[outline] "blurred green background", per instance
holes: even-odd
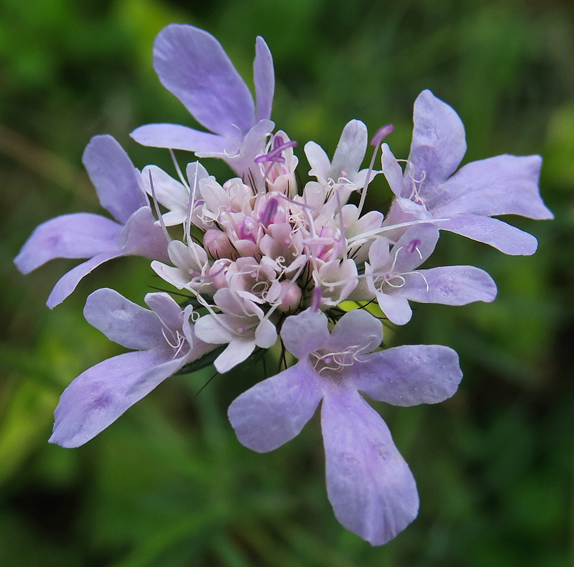
[[[1,260],[0,427],[0,566],[9,567],[357,566],[574,566],[574,371],[574,8],[571,2],[531,0],[200,0],[0,0],[0,256]],[[83,149],[93,134],[111,133],[123,144],[138,168],[152,162],[170,169],[168,152],[140,147],[127,136],[134,127],[151,122],[192,123],[183,106],[162,89],[150,63],[155,33],[170,22],[191,23],[212,32],[221,42],[243,76],[250,82],[255,35],[264,36],[274,54],[277,82],[273,119],[299,143],[300,171],[305,179],[304,141],[314,140],[332,153],[344,124],[353,117],[365,121],[371,132],[390,122],[397,128],[389,141],[397,157],[407,157],[412,125],[412,103],[425,87],[457,109],[467,127],[467,162],[503,153],[544,155],[541,194],[556,216],[554,223],[509,219],[540,238],[539,252],[533,257],[511,257],[448,233],[441,236],[435,262],[476,265],[489,271],[500,287],[495,303],[460,307],[418,305],[411,324],[387,335],[387,343],[442,343],[458,350],[465,378],[457,395],[440,406],[397,408],[376,404],[418,481],[422,505],[419,518],[390,544],[375,549],[345,530],[335,520],[325,494],[323,453],[317,416],[293,442],[265,456],[253,453],[239,445],[225,415],[230,401],[261,377],[258,366],[217,378],[195,398],[213,370],[171,378],[88,445],[72,451],[48,445],[54,407],[63,388],[84,369],[123,350],[85,323],[81,313],[87,294],[101,286],[113,287],[140,304],[155,280],[146,260],[131,258],[108,263],[86,279],[65,303],[51,312],[44,305],[53,283],[75,263],[58,259],[24,278],[11,262],[37,223],[61,214],[83,211],[102,213],[80,161]],[[386,210],[391,192],[379,178],[370,193],[371,205]],[[210,173],[228,175],[224,165],[207,162]]]

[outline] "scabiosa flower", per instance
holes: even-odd
[[[414,127],[411,148],[404,173],[387,144],[383,146],[383,169],[396,198],[386,220],[386,225],[400,224],[416,219],[433,220],[438,227],[491,245],[509,255],[530,255],[536,251],[538,241],[532,236],[491,216],[514,214],[534,219],[552,219],[553,215],[544,204],[539,194],[538,183],[542,161],[540,156],[522,156],[502,155],[468,164],[455,173],[466,151],[464,127],[456,111],[425,89],[416,100],[414,107]]]
[[[82,278],[104,262],[124,255],[141,255],[151,259],[169,259],[167,252],[167,242],[161,228],[156,224],[141,182],[140,175],[123,149],[112,136],[95,136],[84,150],[83,161],[103,207],[110,212],[116,221],[90,213],[79,213],[60,216],[39,225],[27,241],[14,261],[20,271],[25,275],[53,258],[89,258],[89,260],[72,269],[57,282],[47,301],[48,307],[53,308],[69,296]]]
[[[532,254],[536,248],[535,238],[491,216],[517,214],[537,219],[553,218],[538,195],[539,156],[499,156],[466,165],[455,173],[466,149],[463,124],[453,109],[426,90],[415,101],[413,143],[404,171],[383,139],[394,130],[392,124],[381,127],[370,142],[375,148],[369,166],[361,170],[368,145],[367,126],[353,119],[344,128],[332,159],[314,141],[304,145],[313,179],[301,187],[297,173],[296,143],[270,121],[274,82],[272,57],[263,39],[257,38],[254,71],[256,102],[215,37],[192,26],[170,25],[159,34],[154,45],[154,66],[162,83],[210,133],[170,123],[140,126],[131,136],[144,145],[192,151],[199,157],[221,157],[237,175],[220,183],[197,161],[188,164],[185,177],[175,162],[178,180],[154,165],[138,172],[116,141],[108,135],[92,139],[83,157],[102,204],[119,222],[95,215],[65,215],[38,227],[15,261],[24,273],[55,257],[90,258],[59,281],[47,302],[51,307],[66,298],[83,276],[105,260],[128,254],[142,254],[152,259],[151,269],[177,291],[181,306],[165,292],[146,295],[147,311],[109,289],[98,290],[89,297],[84,311],[87,321],[121,345],[136,350],[99,363],[76,378],[61,396],[51,441],[66,447],[78,446],[95,436],[162,381],[190,364],[196,369],[212,362],[221,374],[280,342],[299,362],[273,376],[240,395],[229,407],[229,418],[242,444],[259,452],[271,451],[296,436],[321,404],[328,496],[342,525],[376,546],[391,540],[417,516],[418,496],[413,476],[398,451],[383,420],[361,395],[400,406],[440,402],[454,394],[462,377],[456,353],[447,347],[434,345],[402,346],[380,350],[383,323],[367,311],[376,301],[390,323],[406,324],[412,316],[409,301],[457,305],[494,300],[497,288],[487,273],[473,266],[423,267],[435,248],[441,230],[449,230],[496,247],[507,254]],[[363,211],[369,185],[381,171],[374,169],[377,151],[382,146],[382,170],[395,196],[387,217],[381,211]],[[147,196],[153,199],[155,217]]]
[[[213,345],[206,345],[195,336],[194,327],[190,320],[193,307],[189,306],[182,310],[172,297],[165,293],[149,293],[144,300],[151,310],[140,307],[113,290],[105,288],[93,292],[88,298],[84,311],[86,320],[113,341],[136,352],[122,354],[104,361],[83,372],[66,388],[55,411],[55,423],[50,442],[66,447],[77,447],[87,442],[111,424],[130,407],[146,395],[165,379],[178,371],[187,363],[197,359],[213,349]]]
[[[277,375],[257,384],[237,398],[229,408],[229,417],[239,439],[244,445],[258,452],[271,451],[295,437],[309,420],[321,402],[321,422],[325,448],[327,489],[336,516],[343,525],[374,545],[384,544],[405,528],[417,515],[419,503],[415,481],[409,468],[395,446],[385,422],[358,393],[363,392],[373,399],[401,406],[440,402],[454,394],[462,377],[456,352],[444,346],[402,346],[372,353],[382,341],[382,323],[364,310],[351,311],[341,317],[330,334],[327,316],[319,311],[307,310],[287,319],[280,332],[286,349],[299,359],[298,363]]]

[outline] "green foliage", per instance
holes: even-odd
[[[211,2],[164,0],[0,0],[0,277],[2,283],[0,353],[0,565],[56,567],[313,566],[525,566],[564,567],[574,562],[574,509],[572,504],[574,400],[572,349],[574,342],[574,103],[573,12],[568,3],[515,0],[385,0],[219,0]],[[315,418],[298,438],[271,454],[255,454],[239,445],[226,419],[226,409],[235,396],[263,377],[261,363],[215,379],[195,397],[214,372],[209,366],[169,380],[87,446],[71,451],[48,445],[51,413],[64,386],[84,369],[121,351],[83,321],[81,311],[87,295],[97,287],[111,286],[138,303],[157,282],[144,259],[123,259],[101,267],[52,313],[43,305],[54,282],[73,262],[55,261],[24,278],[10,262],[36,224],[54,216],[77,211],[101,212],[79,159],[92,134],[115,134],[140,168],[149,163],[171,168],[166,152],[137,146],[127,135],[136,126],[150,122],[193,123],[181,104],[162,88],[150,67],[153,36],[171,20],[201,26],[217,36],[242,74],[250,80],[255,35],[264,35],[273,52],[277,74],[274,120],[297,141],[315,140],[332,153],[345,121],[362,118],[372,131],[389,122],[396,124],[391,143],[399,158],[408,155],[413,99],[425,87],[454,106],[467,126],[468,161],[502,153],[541,153],[544,159],[541,194],[557,216],[553,223],[511,219],[540,238],[540,251],[533,257],[508,258],[489,248],[449,234],[442,235],[436,259],[445,264],[475,264],[492,273],[500,290],[495,303],[456,307],[419,305],[411,325],[385,333],[387,344],[432,343],[449,345],[459,352],[465,377],[457,396],[438,407],[395,408],[377,404],[418,481],[422,505],[418,520],[384,548],[373,548],[339,526],[326,499],[319,422]],[[377,178],[370,196],[371,205],[384,208],[391,191]],[[224,165],[207,163],[210,173],[226,175]],[[276,352],[265,357],[268,370],[277,368]]]

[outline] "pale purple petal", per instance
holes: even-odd
[[[474,301],[492,302],[496,296],[497,290],[495,283],[488,273],[478,268],[470,266],[449,266],[436,268],[403,275],[406,283],[402,287],[389,291],[405,297],[411,300],[423,303],[438,303],[448,305],[465,305]]]
[[[257,384],[239,396],[229,407],[228,416],[240,442],[245,446],[257,452],[267,452],[275,449],[297,436],[313,415],[323,395],[321,381],[314,370],[307,361],[302,361],[279,374]]]
[[[146,304],[156,315],[163,324],[168,328],[172,330],[181,330],[184,321],[182,308],[180,306],[168,293],[162,292],[147,293],[144,299]]]
[[[466,151],[465,133],[463,124],[456,112],[450,106],[434,96],[430,90],[424,90],[417,98],[414,105],[414,128],[409,160],[414,165],[416,178],[420,179],[424,175],[423,187],[427,186],[431,191],[434,184],[444,182],[458,167]]]
[[[352,120],[345,125],[335,152],[330,169],[330,175],[336,182],[341,176],[349,178],[355,175],[359,170],[365,155],[368,142],[367,129],[364,123],[358,120]]]
[[[195,333],[202,341],[213,344],[225,344],[230,342],[234,339],[236,335],[228,329],[229,323],[232,323],[230,315],[220,314],[215,315],[207,314],[209,315],[204,315],[195,323]]]
[[[60,278],[52,290],[46,303],[50,310],[65,300],[74,290],[83,278],[101,264],[107,261],[124,255],[118,248],[116,251],[106,252],[97,255],[72,269]]]
[[[327,316],[321,311],[313,311],[309,309],[299,314],[288,317],[283,324],[281,331],[281,336],[287,350],[297,358],[302,359],[309,355],[308,354],[324,347],[329,340],[330,336]]]
[[[255,341],[257,346],[267,349],[272,347],[277,340],[277,333],[275,325],[267,319],[267,320],[261,322],[258,326],[255,333]]]
[[[435,199],[433,215],[440,218],[467,213],[491,216],[514,214],[536,219],[552,219],[553,215],[544,204],[540,196],[538,185],[542,160],[539,156],[523,156],[501,155],[495,157],[470,163],[464,166],[442,186]]]
[[[318,178],[322,178],[326,181],[329,174],[330,162],[328,155],[326,153],[317,143],[310,141],[305,144],[304,149],[307,159],[312,169],[309,174]]]
[[[423,403],[431,404],[441,402],[455,394],[462,377],[457,353],[448,347],[436,345],[407,345],[392,348],[364,356],[364,360],[347,371],[352,374],[356,388],[375,400],[382,401],[398,406],[411,406]]]
[[[222,153],[230,141],[221,136],[199,131],[191,128],[179,125],[161,123],[141,126],[131,132],[130,136],[137,142],[145,146],[176,149],[179,150],[196,152],[197,151]]]
[[[163,29],[158,35],[154,44],[154,67],[163,85],[182,102],[197,121],[211,131],[231,139],[241,139],[255,123],[255,113],[253,100],[248,88],[238,73],[218,41],[210,34],[193,26],[173,24]]]
[[[147,198],[139,184],[139,173],[135,168],[129,157],[118,142],[112,136],[106,135],[93,137],[85,149],[82,160],[84,165],[95,188],[102,206],[112,214],[120,223],[125,224],[130,216],[139,208],[148,204]]]
[[[392,251],[393,261],[393,273],[402,274],[413,270],[426,261],[434,250],[439,238],[439,231],[435,225],[429,224],[420,224],[409,227],[397,242]]]
[[[162,381],[178,370],[181,365],[181,360],[170,359],[170,353],[164,350],[153,350],[126,353],[106,360],[90,368],[75,379],[65,390],[55,411],[55,423],[53,433],[49,441],[67,448],[78,447],[93,438],[112,423],[130,407],[150,392]],[[128,393],[134,384],[146,374],[153,375],[153,380],[147,381],[147,387],[133,394]]]
[[[166,346],[166,342],[162,334],[162,325],[159,319],[153,312],[130,301],[117,292],[108,288],[97,290],[88,296],[84,310],[84,316],[89,323],[104,334],[110,340],[130,349],[143,350]]]
[[[329,340],[324,349],[330,352],[342,352],[350,348],[356,353],[361,353],[370,352],[381,344],[383,337],[383,330],[382,323],[376,318],[365,310],[355,309],[345,314],[337,323],[333,329]]]
[[[256,44],[256,55],[254,61],[254,78],[256,97],[256,120],[269,119],[271,116],[272,104],[274,93],[275,81],[272,55],[266,43],[262,37],[257,37]]]
[[[401,197],[403,182],[403,171],[397,160],[387,144],[385,142],[382,146],[382,164],[383,172],[392,191],[397,197]]]
[[[531,255],[536,251],[538,243],[535,237],[500,220],[478,215],[457,215],[450,219],[443,221],[437,220],[436,225],[441,229],[456,233],[474,240],[488,244],[509,255]]]
[[[222,374],[230,370],[247,359],[252,354],[255,349],[255,340],[234,338],[227,347],[217,358],[214,362],[214,365],[217,371]]]
[[[327,492],[336,516],[343,526],[374,545],[381,545],[392,539],[416,518],[418,512],[419,502],[415,481],[408,466],[396,448],[386,424],[380,417],[355,390],[333,386],[325,394],[322,406],[322,426],[326,458]]]
[[[408,301],[406,298],[398,295],[391,295],[387,293],[377,292],[376,295],[379,306],[389,320],[396,325],[403,325],[409,322],[412,316],[412,311]]]
[[[36,228],[14,261],[20,271],[26,274],[48,261],[55,258],[88,258],[104,252],[118,249],[117,240],[122,228],[118,223],[98,215],[87,213],[72,214],[60,216],[43,223]]]
[[[139,255],[151,259],[169,262],[169,256],[167,251],[168,243],[167,239],[160,225],[156,223],[155,219],[149,207],[142,207],[135,212],[130,218],[118,238],[118,245],[124,254]]]

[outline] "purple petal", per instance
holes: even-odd
[[[412,316],[412,311],[407,299],[399,295],[377,292],[376,295],[379,306],[389,320],[396,325],[403,325],[409,322]]]
[[[414,107],[414,128],[409,160],[414,166],[416,179],[420,179],[424,171],[424,178],[423,187],[428,186],[432,187],[435,183],[442,183],[457,169],[466,151],[465,133],[463,124],[456,112],[450,106],[434,96],[430,90],[424,90],[416,99]]]
[[[538,184],[542,159],[538,156],[528,156],[520,157],[508,155],[502,155],[470,163],[464,166],[441,187],[440,200],[434,206],[433,216],[444,217],[467,213],[490,216],[514,214],[536,219],[552,219],[553,215],[544,204],[540,196]]]
[[[267,452],[275,449],[297,436],[304,426],[312,417],[322,397],[321,381],[308,362],[303,361],[273,377],[259,383],[239,396],[229,407],[228,416],[240,442],[245,446],[257,452]]]
[[[397,160],[387,144],[385,142],[382,146],[382,159],[381,157],[383,171],[389,185],[394,194],[398,197],[400,197],[402,192],[403,178],[403,171]]]
[[[375,400],[382,401],[398,406],[410,406],[425,403],[431,404],[441,402],[450,397],[455,393],[462,378],[462,373],[460,369],[456,352],[448,347],[436,345],[407,345],[388,349],[365,356],[363,361],[354,365],[348,372],[352,374],[356,388]]]
[[[130,136],[137,142],[145,146],[176,149],[180,150],[196,152],[197,151],[222,153],[230,142],[221,136],[199,131],[185,126],[170,124],[150,124],[139,127],[131,132]]]
[[[256,54],[254,62],[254,78],[256,97],[256,120],[259,121],[263,119],[270,119],[271,114],[275,83],[272,55],[266,43],[262,37],[257,37],[256,44]]]
[[[171,353],[159,350],[126,353],[101,362],[78,376],[65,390],[55,411],[55,423],[53,433],[49,441],[67,448],[77,447],[87,442],[111,424],[130,407],[152,390],[162,381],[178,370],[182,363],[177,359],[170,359]],[[132,394],[127,393],[144,376],[148,377],[147,387]]]
[[[101,205],[113,215],[123,225],[137,209],[148,204],[147,198],[139,184],[139,174],[127,154],[116,140],[111,135],[94,136],[84,151],[82,161],[97,192]]]
[[[395,446],[387,426],[378,414],[360,396],[356,391],[333,386],[325,394],[322,407],[322,426],[326,458],[327,492],[336,516],[343,526],[374,545],[381,545],[392,539],[416,518],[418,512],[419,502],[415,481],[409,468]]]
[[[158,35],[154,44],[154,67],[163,85],[181,101],[198,122],[211,131],[231,139],[241,139],[255,123],[255,113],[253,100],[248,88],[238,73],[218,41],[210,34],[193,26],[172,24],[163,29]]]
[[[128,300],[116,291],[107,288],[97,290],[88,296],[84,310],[84,316],[89,323],[104,334],[109,339],[129,349],[144,350],[165,346],[166,342],[162,334],[162,325],[155,313]]]
[[[160,225],[156,223],[155,219],[149,207],[142,207],[135,212],[129,219],[126,225],[118,238],[118,245],[124,254],[136,255],[140,255],[150,259],[158,260],[169,262],[169,256],[167,251],[168,245],[167,239]]]
[[[117,240],[122,228],[118,223],[104,217],[88,213],[79,213],[60,216],[43,223],[36,228],[14,261],[20,271],[26,274],[48,261],[55,258],[89,258],[106,251],[117,250]]]
[[[434,250],[439,238],[439,231],[435,225],[429,224],[421,224],[409,227],[397,242],[392,251],[394,266],[393,273],[402,274],[412,271],[427,260]]]
[[[283,324],[281,331],[281,336],[287,350],[300,360],[308,356],[310,353],[322,348],[326,345],[329,340],[330,336],[327,317],[322,311],[313,311],[309,309],[299,314],[288,317]]]
[[[183,312],[181,306],[167,293],[163,292],[147,293],[145,297],[145,302],[148,306],[157,316],[162,323],[168,328],[172,330],[181,331],[183,323]]]
[[[52,309],[63,301],[74,291],[78,284],[83,278],[97,267],[103,263],[114,258],[120,257],[124,255],[118,248],[116,251],[106,252],[97,255],[85,262],[75,267],[60,278],[52,290],[46,303],[49,308]]]
[[[329,340],[327,344],[324,348],[331,352],[342,352],[350,348],[357,353],[359,352],[363,353],[370,352],[380,345],[383,337],[383,330],[382,323],[376,318],[365,310],[356,309],[345,314],[337,323],[333,329]]]
[[[496,296],[497,290],[495,283],[488,273],[478,268],[470,266],[449,266],[420,271],[404,275],[405,285],[389,292],[405,297],[411,300],[423,303],[438,303],[448,305],[464,305],[477,301],[492,302]]]
[[[509,255],[531,255],[536,251],[538,243],[535,237],[500,220],[479,215],[457,215],[450,219],[434,223],[441,229],[456,233],[474,240],[488,244]]]

